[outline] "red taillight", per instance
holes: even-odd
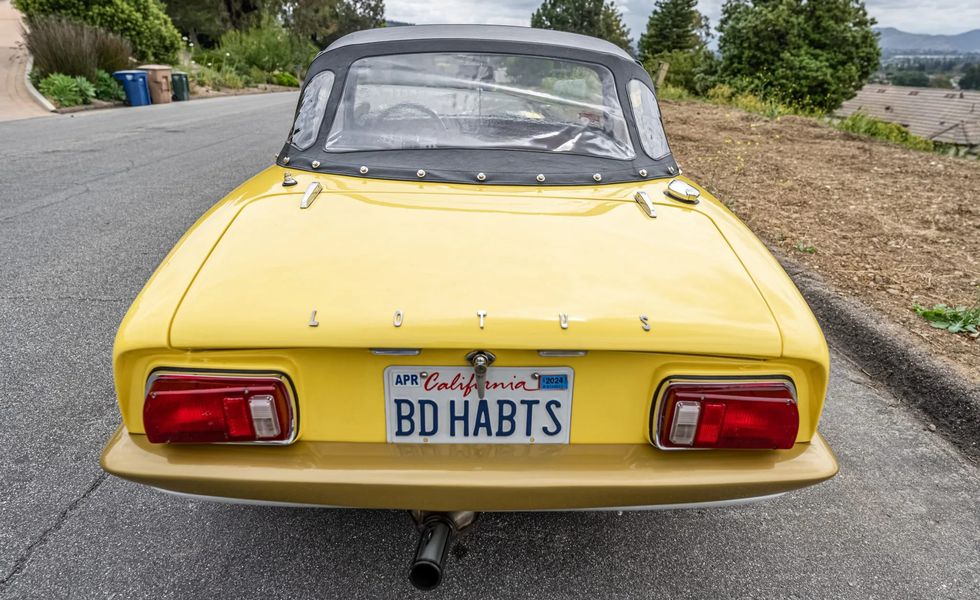
[[[146,435],[151,443],[281,442],[289,440],[293,430],[292,405],[283,380],[277,377],[243,377],[196,374],[164,374],[153,378],[144,403],[143,418]]]
[[[752,449],[789,449],[795,444],[799,425],[799,414],[793,389],[790,383],[782,381],[735,381],[731,382],[676,382],[668,383],[661,402],[658,436],[659,446],[669,448],[729,448]]]

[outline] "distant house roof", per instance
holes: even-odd
[[[845,117],[857,112],[905,126],[915,135],[939,142],[969,146],[980,146],[980,92],[933,88],[911,87],[874,84],[864,86],[853,99],[846,101],[836,114]]]
[[[581,34],[519,26],[491,25],[413,25],[411,26],[388,27],[358,31],[347,35],[332,43],[326,50],[328,51],[349,45],[391,41],[421,40],[458,39],[508,41],[523,43],[535,43],[569,47],[612,54],[631,61],[635,60],[626,51],[610,42]]]

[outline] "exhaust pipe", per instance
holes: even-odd
[[[445,560],[457,532],[470,525],[475,519],[475,513],[468,511],[445,513],[436,512],[428,513],[419,511],[412,514],[420,524],[420,539],[409,572],[409,580],[417,588],[424,591],[435,589],[442,582],[445,570]]]

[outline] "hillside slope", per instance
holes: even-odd
[[[769,119],[726,107],[696,102],[663,102],[663,114],[672,148],[684,172],[720,198],[766,242],[820,273],[840,291],[849,293],[911,331],[935,352],[960,364],[971,379],[980,382],[980,341],[935,329],[913,312],[912,303],[972,305],[980,300],[980,161],[956,159],[916,151],[840,132],[812,119],[793,117]]]
[[[909,51],[952,52],[968,53],[973,52],[980,52],[980,28],[958,34],[944,35],[918,34],[903,31],[895,28],[886,27],[875,29],[880,35],[879,44],[882,50],[896,52]]]

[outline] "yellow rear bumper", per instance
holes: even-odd
[[[144,435],[132,434],[120,427],[105,449],[101,461],[104,470],[130,480],[175,492],[240,499],[364,508],[486,511],[509,510],[572,509],[645,506],[723,501],[782,493],[830,479],[838,470],[836,459],[821,435],[785,451],[662,451],[647,445],[404,445],[357,443],[299,442],[286,447],[179,445],[151,445]]]

